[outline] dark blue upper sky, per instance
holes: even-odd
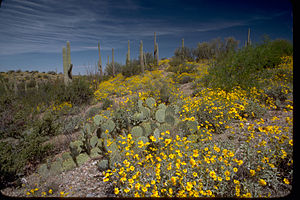
[[[111,56],[111,49],[115,48],[115,62],[125,63],[127,48],[127,41],[130,40],[131,50],[131,59],[138,58],[139,46],[139,41],[143,40],[145,52],[153,52],[153,36],[156,31],[160,58],[172,56],[175,49],[181,45],[181,39],[185,38],[185,46],[196,47],[198,42],[208,41],[218,37],[222,39],[232,36],[243,44],[247,37],[248,28],[251,28],[251,38],[254,43],[261,41],[265,33],[272,39],[281,38],[293,41],[293,16],[291,3],[287,0],[172,0],[4,0],[0,9],[0,71],[6,71],[12,69],[48,71],[62,71],[62,48],[69,40],[71,45],[71,59],[74,66],[73,74],[85,73],[87,68],[93,68],[98,59],[97,44],[99,40],[101,47],[102,61],[104,65],[107,61],[107,56]]]

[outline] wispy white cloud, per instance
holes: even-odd
[[[186,31],[196,32],[194,31],[202,32],[213,31],[247,24],[252,20],[268,20],[270,16],[257,15],[250,19],[210,19],[206,16],[208,20],[191,22],[187,20],[182,23],[177,23],[176,17],[144,17],[140,17],[144,11],[149,12],[149,8],[143,7],[138,1],[132,0],[117,0],[113,1],[105,0],[98,1],[88,0],[83,1],[73,0],[12,0],[3,2],[0,12],[0,55],[10,55],[19,53],[38,52],[60,52],[62,47],[68,39],[71,43],[72,47],[72,51],[79,51],[96,49],[97,42],[100,41],[104,50],[113,48],[119,48],[129,39],[141,39],[149,37],[153,37],[154,30],[161,35],[179,35]]]

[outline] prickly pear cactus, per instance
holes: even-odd
[[[141,125],[141,126],[143,129],[143,135],[147,137],[152,133],[151,123],[149,122],[143,122]]]
[[[100,115],[95,115],[93,120],[94,120],[95,125],[98,126],[105,121],[105,118]]]
[[[158,109],[155,114],[155,118],[158,122],[162,123],[165,122],[165,110],[161,109]]]
[[[155,105],[156,102],[154,98],[150,97],[151,98],[147,98],[146,101],[147,106],[151,109],[153,109]]]
[[[143,136],[143,131],[142,127],[138,126],[135,126],[131,129],[132,139],[136,142],[139,137]]]
[[[103,143],[105,151],[108,152],[114,152],[118,150],[118,147],[115,141],[113,140],[115,139],[109,138],[108,139],[104,139],[104,143]]]
[[[196,121],[186,121],[187,127],[191,134],[195,134],[193,133],[197,132],[198,122]]]
[[[110,169],[114,169],[118,163],[121,163],[122,158],[120,153],[118,152],[120,151],[115,151],[117,152],[110,153],[109,156],[109,167]]]
[[[170,115],[166,115],[165,118],[166,123],[167,123],[173,126],[175,124],[175,120],[174,116]]]
[[[108,169],[109,167],[109,161],[106,159],[102,159],[104,160],[100,160],[97,164],[98,170],[100,171],[104,171]]]
[[[147,145],[146,145],[149,141],[150,140],[146,137],[144,136],[140,136],[142,137],[137,138],[136,142],[137,140],[136,148],[134,149],[139,149],[137,150],[142,151],[146,149]]]
[[[94,135],[94,136],[91,137],[90,142],[91,148],[95,148],[97,146],[98,142],[98,137]]]
[[[110,133],[115,129],[115,123],[112,121],[114,120],[108,119],[101,127],[102,132],[105,132],[107,129],[109,134]]]
[[[150,115],[150,109],[146,107],[141,107],[140,110],[143,116],[143,120],[145,120],[149,119]]]
[[[174,116],[175,115],[175,111],[173,107],[169,106],[168,106],[165,111],[166,116],[167,115]]]
[[[161,103],[158,105],[158,109],[161,109],[166,110],[167,106],[163,103]]]
[[[68,171],[74,169],[76,166],[75,161],[74,163],[73,159],[67,159],[63,161],[62,166],[63,171]]]
[[[76,159],[77,159],[78,166],[80,166],[86,162],[90,159],[88,155],[85,153],[80,154]]]

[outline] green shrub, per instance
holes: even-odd
[[[122,66],[122,75],[126,77],[131,77],[129,76],[137,75],[141,73],[141,67],[139,61],[140,60],[131,60],[129,64],[127,65]]]
[[[114,62],[114,67],[115,75],[119,74],[120,72],[121,74],[122,69],[122,65],[120,63]],[[106,64],[105,70],[105,74],[109,76],[112,76],[113,74],[112,64],[111,63],[107,65]]]
[[[174,53],[174,57],[177,59],[180,59],[182,61],[193,61],[192,52],[192,50],[187,47],[179,47],[181,48],[177,48]]]
[[[207,87],[220,88],[228,91],[237,86],[239,86],[244,89],[252,87],[260,87],[259,80],[267,78],[268,77],[260,77],[268,74],[260,72],[267,68],[272,68],[280,64],[282,56],[285,56],[292,52],[288,51],[293,47],[288,42],[276,40],[272,42],[266,41],[262,44],[254,46],[248,46],[243,48],[236,52],[232,51],[225,56],[217,60],[208,70],[208,75],[204,76],[203,81]],[[280,48],[282,45],[283,49]]]
[[[113,101],[111,99],[107,98],[106,98],[101,102],[103,102],[102,107],[103,110],[105,110],[113,105]]]
[[[79,79],[74,79],[70,85],[66,87],[63,85],[59,85],[57,89],[57,91],[55,91],[56,95],[56,100],[59,102],[71,102],[72,105],[77,105],[88,104],[91,100],[93,96],[93,92],[89,85],[89,83],[85,80],[81,78],[77,78]]]
[[[20,177],[20,175],[25,175],[25,168],[28,163],[32,163],[33,164],[38,162],[44,160],[49,153],[53,147],[51,144],[43,145],[43,144],[47,139],[39,134],[37,131],[29,132],[29,134],[25,135],[24,139],[19,142],[18,144],[14,144],[9,142],[5,142],[1,141],[0,144],[0,189],[6,186],[8,182],[14,181]]]
[[[175,58],[177,57],[173,58],[172,58],[169,64],[170,64],[170,65],[167,70],[167,71],[177,73],[175,74],[190,73],[196,72],[196,68],[197,66],[193,64],[184,62],[179,58]]]

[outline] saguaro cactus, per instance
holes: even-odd
[[[102,80],[103,74],[102,67],[102,63],[100,51],[100,44],[98,41],[98,48],[99,56],[98,65],[98,69],[100,72],[100,77]]]
[[[113,77],[115,77],[115,73],[114,62],[114,50],[112,47],[112,69]]]
[[[158,65],[159,61],[158,50],[158,44],[156,42],[156,32],[154,32],[154,61],[155,63],[154,64]]]
[[[140,59],[141,71],[144,75],[144,60],[143,47],[143,43],[141,39],[140,44]]]
[[[130,63],[130,42],[128,39],[128,50],[126,58],[126,65],[128,66]]]
[[[65,49],[65,47],[63,47],[63,61],[64,77],[64,81],[65,85],[68,85],[72,80],[72,69],[73,65],[71,64],[70,47],[70,43],[71,42],[67,41],[67,45]]]
[[[184,38],[182,38],[182,49],[184,49]]]
[[[250,27],[248,30],[247,45],[251,45],[250,32]]]

